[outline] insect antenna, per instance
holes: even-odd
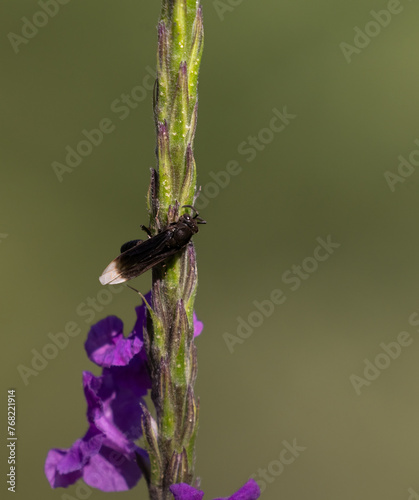
[[[129,285],[125,285],[129,288],[138,294],[142,299],[148,310],[152,311],[152,309],[150,305],[147,301],[142,293],[133,287]]]

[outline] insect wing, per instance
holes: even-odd
[[[166,230],[143,242],[139,243],[131,248],[122,253],[109,264],[103,272],[99,279],[102,285],[111,284],[118,284],[133,279],[177,252],[177,249],[168,247],[167,243],[172,237],[172,231]]]
[[[121,246],[120,250],[121,254],[125,252],[127,250],[132,248],[141,243],[143,243],[143,240],[136,239],[138,240],[132,240],[125,243]]]

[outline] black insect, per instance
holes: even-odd
[[[144,226],[140,226],[147,232],[149,239],[145,240],[135,240],[125,243],[121,248],[121,254],[112,261],[105,269],[99,279],[102,285],[111,284],[118,284],[134,278],[140,275],[178,252],[187,245],[194,234],[198,232],[198,224],[205,224],[206,222],[199,215],[195,208],[189,204],[184,206],[192,209],[195,213],[194,217],[188,214],[184,214],[180,216],[177,222],[173,222],[157,234],[152,236],[150,230]]]

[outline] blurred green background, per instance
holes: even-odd
[[[198,340],[199,374],[196,392],[202,399],[197,468],[207,500],[231,494],[252,475],[262,484],[264,499],[389,500],[419,498],[419,390],[419,340],[413,314],[419,310],[418,222],[419,130],[418,2],[318,0],[204,1],[205,47],[200,80],[200,108],[195,150],[202,193],[201,214],[208,222],[196,238],[200,277],[196,309],[206,328]],[[97,372],[84,353],[83,344],[90,325],[110,313],[120,316],[130,331],[138,298],[129,290],[105,296],[97,278],[124,242],[140,235],[139,225],[147,222],[145,203],[150,167],[155,165],[150,68],[155,67],[156,29],[160,3],[129,0],[69,0],[25,43],[9,34],[22,35],[26,19],[43,24],[40,2],[5,0],[0,5],[1,100],[0,197],[1,319],[3,345],[1,356],[3,450],[0,463],[6,490],[6,388],[16,388],[18,405],[18,499],[91,498],[147,498],[144,484],[126,494],[81,493],[75,488],[51,490],[43,474],[45,456],[50,447],[68,447],[86,431],[85,404],[81,384],[82,369]],[[71,320],[83,330],[45,368],[24,383],[16,367],[30,367],[34,349],[40,351]],[[67,145],[73,148],[106,117],[115,127],[60,183],[51,164],[64,163]],[[286,298],[267,318],[257,314],[256,307],[279,288]],[[326,261],[313,260],[318,237],[340,244]],[[380,345],[395,342],[401,330],[409,333],[409,347],[392,347],[398,358],[391,360]],[[276,109],[280,112],[294,115],[280,133],[268,130]],[[121,96],[135,92],[136,106],[128,112],[117,111]],[[258,325],[247,329],[247,339],[238,337],[237,329],[241,320]],[[145,293],[150,287],[150,273],[132,283]],[[240,173],[226,180],[227,165],[236,160]],[[88,297],[96,300],[98,311],[86,314]],[[228,348],[225,340],[227,332],[241,341]],[[400,155],[413,163],[398,173]],[[302,447],[293,458],[284,442]],[[383,367],[366,372],[367,360]],[[370,11],[381,12],[381,27]],[[224,187],[215,185],[214,176],[222,180]]]

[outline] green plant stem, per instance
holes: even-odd
[[[198,424],[198,408],[193,389],[197,372],[196,350],[193,338],[193,310],[197,284],[197,272],[194,245],[190,242],[185,249],[164,264],[153,269],[152,308],[145,337],[152,380],[152,397],[156,410],[155,421],[148,411],[144,411],[143,425],[151,464],[150,485],[150,499],[155,500],[165,500],[172,497],[169,488],[172,484],[181,482],[192,483],[194,475],[194,446]],[[196,191],[196,168],[193,152],[193,143],[196,125],[198,96],[197,92],[198,72],[202,54],[203,42],[202,10],[199,1],[183,0],[163,0],[158,32],[157,79],[154,100],[154,109],[157,137],[157,170],[153,170],[148,196],[148,205],[150,216],[150,225],[154,233],[178,219],[182,205],[193,204]]]

